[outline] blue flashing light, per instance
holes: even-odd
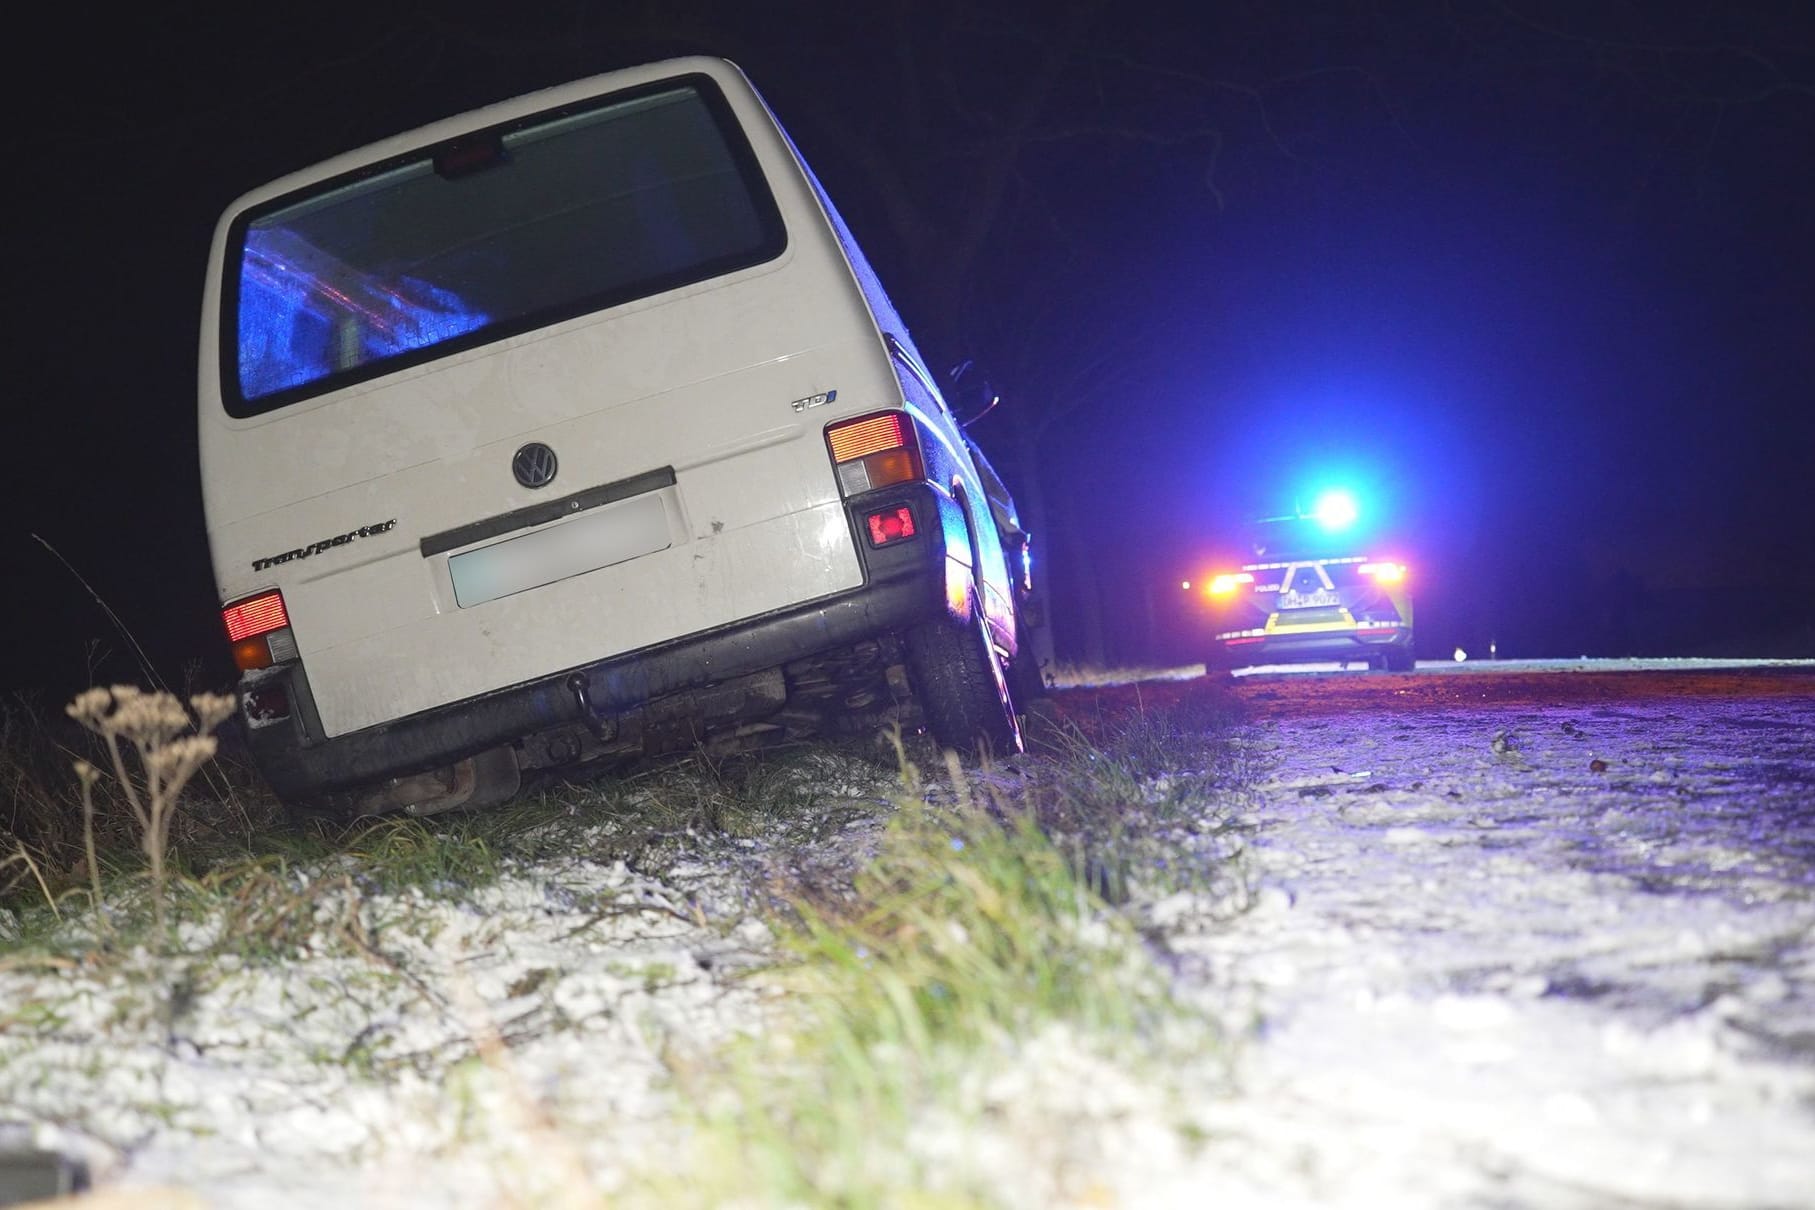
[[[1317,500],[1310,515],[1327,531],[1336,531],[1348,528],[1357,520],[1359,513],[1355,500],[1348,492],[1341,490],[1325,491]]]

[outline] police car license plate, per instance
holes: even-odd
[[[1278,596],[1278,609],[1293,609],[1337,606],[1340,602],[1339,595],[1333,590],[1320,590],[1308,593],[1297,593],[1283,590]]]

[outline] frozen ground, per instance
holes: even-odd
[[[1046,1134],[1036,1154],[996,1148],[1005,1205],[1041,1205],[1028,1172],[1066,1153],[1090,1164],[1080,1201],[1132,1207],[1525,1207],[1786,1208],[1815,1206],[1815,667],[1679,663],[1620,666],[1570,664],[1423,669],[1418,675],[1251,675],[1231,685],[1258,780],[1245,805],[1258,896],[1242,916],[1185,899],[1154,906],[1181,989],[1239,1033],[1234,1086],[1179,1070],[1168,1098],[1104,1078],[1053,1038],[1029,1049]],[[373,918],[415,922],[374,931],[364,959],[332,950],[270,966],[140,967],[134,980],[80,969],[0,965],[0,1143],[61,1147],[87,1159],[102,1186],[211,1208],[536,1205],[572,1169],[608,1195],[629,1168],[682,1154],[664,1076],[675,1042],[708,1043],[761,1019],[761,997],[730,977],[765,947],[765,931],[746,916],[767,862],[861,844],[880,818],[880,799],[847,769],[825,768],[822,834],[702,846],[637,872],[574,852],[517,868],[475,901],[453,906],[363,899]],[[492,1064],[471,1057],[494,1024],[507,1048]],[[323,890],[317,921],[330,930],[349,901]],[[1154,1146],[1186,1124],[1196,1145]],[[1114,688],[1069,690],[1060,701],[1083,703]],[[1143,686],[1153,701],[1184,680]]]
[[[1633,665],[1623,678],[1574,662],[1504,667],[1469,677],[1256,678],[1252,743],[1266,756],[1255,857],[1263,892],[1250,915],[1173,941],[1200,992],[1223,1004],[1248,995],[1262,1027],[1242,1069],[1242,1095],[1214,1106],[1214,1144],[1184,1178],[1153,1191],[1179,1205],[1214,1186],[1218,1206],[1808,1207],[1815,1204],[1815,679],[1789,665],[1738,673],[1707,662]]]

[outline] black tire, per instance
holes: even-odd
[[[1232,656],[1219,645],[1211,648],[1204,658],[1205,676],[1212,679],[1225,679],[1231,676],[1236,665]]]
[[[1388,648],[1382,655],[1382,665],[1387,672],[1409,672],[1415,669],[1415,653],[1409,648],[1396,648]]]
[[[957,751],[961,758],[976,758],[981,751],[998,757],[1025,751],[1013,696],[1004,669],[988,633],[988,624],[973,592],[970,602],[970,621],[963,623],[942,619],[917,626],[905,636],[909,673],[928,729],[939,746]]]

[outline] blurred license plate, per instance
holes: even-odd
[[[653,492],[604,507],[561,524],[451,557],[448,564],[458,606],[465,608],[667,548],[672,542],[662,494]]]
[[[1278,599],[1278,609],[1289,609],[1336,606],[1340,603],[1338,593],[1330,590],[1320,590],[1309,593],[1280,592]]]

